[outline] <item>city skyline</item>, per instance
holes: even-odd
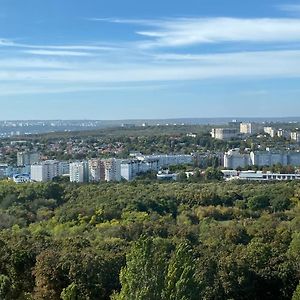
[[[193,117],[278,117],[299,116],[300,104],[299,98],[300,60],[300,3],[296,1],[253,1],[244,4],[234,0],[227,1],[226,6],[221,0],[203,1],[155,1],[148,3],[132,0],[121,3],[115,0],[110,2],[91,0],[86,4],[68,0],[63,2],[56,0],[43,2],[32,0],[24,1],[0,1],[0,119],[83,119],[106,120],[139,119],[159,119]]]

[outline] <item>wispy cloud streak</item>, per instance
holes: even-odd
[[[214,78],[270,78],[293,77],[300,77],[300,51],[271,51],[267,52],[251,52],[239,53],[189,56],[187,61],[186,56],[175,56],[165,57],[164,61],[150,63],[114,64],[103,65],[101,62],[93,61],[89,63],[84,62],[80,64],[76,64],[72,70],[43,70],[39,71],[33,70],[0,70],[0,80],[10,82],[44,82],[61,83],[63,82],[76,84],[81,83],[88,84],[130,82],[151,82],[164,81],[199,80]]]
[[[72,56],[74,57],[93,56],[93,54],[88,52],[70,51],[62,50],[58,50],[52,51],[54,50],[36,49],[38,50],[27,50],[22,52],[35,55],[50,56]]]
[[[34,44],[18,43],[13,40],[6,39],[0,38],[0,47],[8,47],[23,48],[36,49],[57,50],[67,50],[92,51],[110,51],[118,49],[119,48],[114,46],[108,45],[88,45],[90,44],[82,45],[42,45]]]
[[[199,44],[233,42],[271,43],[278,42],[296,42],[300,41],[300,20],[291,18],[279,19],[270,18],[260,19],[215,18],[206,18],[202,19],[177,19],[170,21],[160,21],[156,23],[150,23],[145,25],[154,27],[152,30],[147,30],[137,31],[138,34],[149,39],[140,45],[145,48],[150,47],[172,47],[187,46]]]
[[[300,13],[300,4],[284,4],[286,5],[281,5],[277,6],[278,9],[285,12],[294,13]]]

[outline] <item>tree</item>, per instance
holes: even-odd
[[[115,299],[126,300],[142,300],[140,299],[154,300],[161,299],[162,292],[164,287],[164,281],[166,273],[166,253],[163,241],[159,239],[154,240],[150,238],[143,237],[135,243],[126,258],[126,267],[121,270],[120,277],[122,288],[120,294],[114,297]]]
[[[36,284],[35,288],[34,299],[38,300],[47,299],[56,300],[60,299],[60,295],[62,291],[62,287],[64,283],[61,280],[62,274],[61,276],[61,271],[59,265],[59,257],[56,251],[48,249],[42,252],[37,256],[36,266],[35,264],[34,272]]]
[[[4,300],[8,299],[6,300],[10,299],[11,287],[11,283],[10,278],[4,275],[0,275],[0,299]]]
[[[263,195],[257,195],[259,196],[254,196],[248,199],[248,207],[252,210],[259,210],[267,208],[269,205],[269,201],[268,197],[267,197]]]
[[[178,174],[177,179],[177,180],[181,182],[185,182],[187,180],[187,176],[185,172],[183,171],[182,171]]]
[[[163,299],[168,300],[191,300],[199,298],[198,287],[197,283],[195,279],[195,262],[193,256],[191,247],[187,243],[183,242],[178,246],[169,263],[164,292],[163,293]]]
[[[61,294],[61,299],[64,300],[78,300],[77,293],[78,288],[76,284],[75,283],[71,283],[67,288],[63,289],[62,293]]]
[[[291,201],[286,197],[282,196],[278,196],[273,199],[271,199],[270,203],[274,211],[274,212],[283,211],[287,209],[288,209],[291,204]]]
[[[288,252],[288,257],[289,255],[290,260],[295,261],[294,266],[298,274],[299,277],[300,275],[300,232],[297,232],[293,234],[293,238],[290,244]]]
[[[300,281],[293,295],[292,300],[300,300]]]
[[[219,169],[211,167],[210,167],[206,169],[205,174],[205,179],[208,180],[222,180],[223,178],[223,174]]]

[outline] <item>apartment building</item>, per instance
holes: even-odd
[[[32,165],[31,166],[31,180],[33,181],[40,182],[44,182],[52,180],[53,178],[61,175],[60,173],[59,162],[55,160],[48,160]]]

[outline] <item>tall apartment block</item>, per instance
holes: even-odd
[[[70,163],[70,181],[73,182],[80,183],[89,182],[89,166],[87,161],[79,161],[81,162],[76,162]]]
[[[246,123],[241,123],[240,126],[240,133],[243,134],[250,135],[254,134],[258,132],[258,128],[257,124],[252,123],[248,123],[244,122]]]
[[[104,160],[105,176],[105,181],[109,182],[112,181],[121,181],[121,161],[122,160],[113,158],[111,159]]]
[[[17,166],[21,166],[32,165],[38,163],[40,159],[40,154],[37,152],[33,152],[25,151],[23,152],[18,152],[17,155]]]
[[[53,178],[61,175],[60,172],[60,165],[58,161],[54,160],[46,160],[48,161],[39,162],[41,163],[31,165],[31,180],[33,181],[40,182],[44,182],[52,180]]]
[[[88,161],[89,169],[89,179],[91,182],[95,182],[104,181],[105,179],[105,165],[103,160],[99,159],[92,159]]]
[[[212,138],[220,140],[229,140],[238,136],[238,130],[235,128],[213,128],[211,132],[211,134]]]

